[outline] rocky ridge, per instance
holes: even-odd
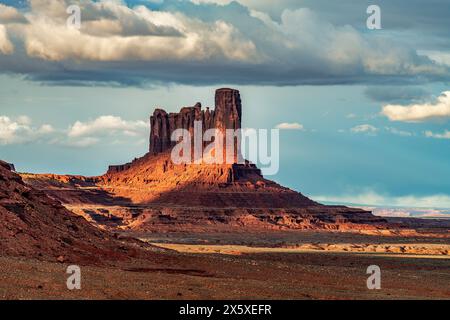
[[[16,256],[63,262],[97,264],[103,264],[105,260],[115,261],[126,260],[133,256],[137,252],[131,244],[126,244],[114,239],[112,235],[93,226],[83,218],[66,209],[60,202],[47,196],[44,192],[24,183],[19,175],[11,171],[11,166],[7,163],[0,160],[0,256]]]

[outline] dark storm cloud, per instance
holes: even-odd
[[[349,24],[364,29],[366,25],[366,10],[369,5],[377,5],[381,8],[383,27],[390,30],[407,29],[426,31],[436,34],[447,36],[450,29],[449,18],[450,6],[450,2],[446,0],[431,0],[427,1],[419,0],[380,0],[376,1],[368,0],[341,0],[337,1],[321,0],[280,0],[276,1],[242,0],[243,3],[250,3],[254,9],[268,12],[274,20],[277,20],[285,9],[294,9],[302,7],[306,7],[321,13],[328,21],[338,25]],[[165,1],[165,3],[173,3],[173,1]]]
[[[226,5],[208,4],[195,4],[188,1],[127,1],[130,9],[119,5],[101,6],[87,0],[83,4],[83,16],[86,20],[80,34],[67,31],[57,25],[47,25],[36,18],[17,33],[17,26],[6,25],[6,34],[14,45],[14,53],[10,55],[0,54],[0,72],[20,73],[32,80],[54,85],[92,85],[145,86],[167,83],[174,83],[198,85],[228,83],[232,84],[285,85],[374,84],[417,84],[435,81],[448,81],[450,77],[449,67],[435,62],[429,58],[418,54],[417,50],[434,50],[447,47],[443,35],[449,24],[443,12],[450,7],[450,3],[435,0],[427,3],[416,1],[381,1],[383,31],[369,31],[365,29],[367,1],[356,2],[344,0],[339,2],[281,0],[277,2],[244,0]],[[64,0],[54,0],[62,3],[61,7],[48,13],[45,9],[46,0],[33,0],[33,15],[43,15],[64,21]],[[367,94],[373,99],[380,99],[376,89],[369,89]],[[134,6],[143,4],[151,10],[146,11]],[[407,99],[413,92],[405,92],[402,96]],[[21,8],[22,12],[32,10]]]
[[[376,102],[408,104],[408,103],[424,101],[431,98],[431,93],[424,89],[420,87],[410,86],[411,87],[399,86],[375,86],[369,87],[365,90],[365,95],[370,99]]]

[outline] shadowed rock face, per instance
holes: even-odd
[[[30,257],[62,262],[80,262],[88,264],[101,264],[105,259],[118,260],[124,260],[129,259],[120,247],[123,243],[110,239],[111,235],[92,226],[87,221],[64,208],[60,202],[50,197],[45,193],[25,183],[19,175],[11,171],[11,165],[0,160],[0,256],[15,256]]]
[[[2,161],[0,162],[0,166],[7,170],[14,171],[15,171],[15,167],[14,164],[9,163]]]
[[[215,110],[214,119],[215,127],[223,132],[227,129],[232,129],[236,130],[241,128],[242,108],[240,95],[238,90],[230,89],[220,89],[216,91],[215,98],[216,109]]]
[[[178,129],[187,129],[192,135],[194,131],[194,125],[195,121],[201,121],[203,132],[209,129],[217,128],[225,135],[226,129],[232,129],[236,130],[241,128],[241,121],[242,109],[240,95],[238,90],[230,89],[217,89],[215,97],[215,110],[211,110],[207,108],[203,111],[200,102],[192,107],[185,107],[181,109],[179,113],[168,113],[161,109],[156,109],[150,119],[151,132],[150,135],[150,145],[149,150],[150,154],[158,154],[169,150],[177,143],[171,141],[171,136],[174,131]]]

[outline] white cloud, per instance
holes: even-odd
[[[43,125],[39,127],[31,127],[31,120],[25,116],[21,116],[14,120],[6,116],[0,116],[0,145],[4,145],[19,144],[37,141],[41,139],[54,131],[53,127],[47,124]]]
[[[234,0],[191,0],[192,3],[199,4],[209,4],[211,3],[221,5],[226,5],[232,2]]]
[[[358,194],[347,194],[335,196],[312,196],[311,198],[318,201],[337,203],[362,205],[377,206],[415,207],[420,208],[450,208],[450,195],[444,194],[439,194],[427,196],[419,196],[411,195],[398,197],[381,195],[371,190]]]
[[[92,121],[84,122],[78,121],[73,124],[68,131],[68,137],[73,138],[89,136],[94,135],[104,135],[120,133],[130,136],[136,136],[140,132],[147,129],[149,125],[142,121],[127,121],[117,116],[107,115],[105,116],[101,116]]]
[[[5,5],[0,3],[0,23],[6,24],[13,23],[26,23],[27,21],[26,19],[16,8],[8,6]]]
[[[378,133],[378,128],[374,127],[373,125],[367,124],[363,124],[354,127],[349,130],[354,133],[365,133],[371,135],[375,135],[377,131]]]
[[[8,36],[6,27],[5,26],[0,24],[0,54],[10,55],[11,54],[14,52],[14,46],[11,41],[10,41]]]
[[[367,74],[382,75],[409,75],[428,72],[441,74],[445,68],[429,64],[417,64],[412,52],[382,38],[368,38],[350,25],[336,26],[327,21],[308,8],[294,10],[285,9],[282,14],[280,23],[273,21],[268,22],[266,15],[262,21],[270,28],[274,29],[278,36],[278,46],[296,54],[291,57],[294,61],[301,61],[301,56],[307,64],[315,63],[319,66],[330,69],[331,73],[343,73],[360,68]],[[405,64],[404,59],[412,62]]]
[[[401,130],[398,129],[393,127],[385,127],[385,130],[393,134],[405,137],[410,137],[414,135],[412,132]]]
[[[33,74],[37,80],[54,81],[82,82],[88,76],[91,81],[117,82],[125,84],[155,81],[186,83],[258,83],[283,85],[290,84],[354,83],[388,79],[393,76],[396,80],[418,75],[424,79],[448,76],[449,68],[423,56],[419,57],[413,48],[406,47],[376,33],[364,33],[349,25],[335,25],[309,9],[285,10],[276,19],[256,9],[269,5],[274,6],[269,2],[248,0],[240,1],[245,7],[231,4],[228,0],[195,0],[194,3],[213,3],[231,6],[226,8],[209,5],[202,6],[192,17],[182,11],[190,6],[177,4],[169,9],[153,10],[141,5],[130,8],[122,1],[99,1],[85,0],[80,2],[82,13],[81,29],[70,28],[66,26],[68,0],[30,0],[31,7],[24,10],[27,23],[7,23],[6,28],[16,46],[26,50],[16,50],[15,54],[21,63],[13,64],[0,60],[0,66],[4,66],[8,71]],[[38,66],[30,61],[30,57],[44,60]],[[15,9],[8,7],[9,17],[18,14]],[[4,46],[3,51],[10,52],[12,43]]]
[[[434,133],[431,131],[425,131],[425,136],[429,138],[444,139],[450,139],[450,132],[449,130],[445,130],[444,133]]]
[[[146,61],[169,60],[184,60],[199,61],[212,58],[221,58],[233,61],[250,61],[257,58],[256,48],[250,40],[245,39],[233,25],[220,20],[209,23],[187,17],[181,13],[174,13],[153,11],[141,5],[131,9],[119,2],[111,1],[94,2],[86,1],[81,3],[81,9],[84,15],[89,15],[89,19],[81,20],[81,29],[69,28],[65,24],[67,2],[63,0],[53,0],[49,8],[48,0],[34,0],[32,6],[33,10],[28,16],[30,23],[22,26],[26,51],[31,56],[47,60],[58,61],[70,59],[75,59],[99,61],[124,61],[137,60]]]
[[[304,130],[304,126],[302,124],[294,122],[295,123],[281,123],[276,126],[277,129],[286,130]]]
[[[77,121],[67,129],[55,129],[51,124],[45,124],[38,126],[33,126],[31,118],[23,115],[15,118],[11,118],[7,116],[0,116],[0,145],[4,145],[21,144],[33,142],[39,142],[70,147],[82,148],[92,146],[101,142],[107,144],[113,141],[120,141],[122,144],[139,141],[143,140],[147,135],[148,124],[143,121],[127,121],[115,116],[101,116],[91,121],[85,122]],[[118,140],[117,137],[123,137],[123,139]]]
[[[446,51],[427,51],[421,50],[423,51],[419,51],[419,54],[422,54],[428,57],[432,60],[438,63],[450,66],[450,52]]]
[[[28,116],[24,115],[20,115],[22,116],[17,117],[17,123],[21,124],[19,125],[23,125],[27,126],[31,125],[32,121],[32,119]]]
[[[435,119],[441,119],[450,117],[450,91],[445,91],[438,97],[436,101],[420,104],[413,104],[404,106],[402,105],[385,105],[382,110],[382,114],[386,116],[392,121],[415,122],[421,122],[426,120]]]

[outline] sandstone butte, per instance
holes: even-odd
[[[183,107],[179,113],[168,113],[161,109],[156,109],[150,119],[149,153],[126,164],[110,166],[105,175],[93,177],[54,175],[50,174],[43,175],[22,174],[23,179],[30,185],[64,204],[68,209],[105,228],[150,231],[200,231],[261,230],[312,229],[345,230],[384,229],[388,227],[387,221],[364,210],[339,206],[326,206],[318,203],[295,191],[282,186],[263,177],[260,170],[253,164],[246,162],[242,164],[185,164],[177,165],[172,162],[170,153],[175,144],[170,138],[173,131],[180,128],[193,132],[194,121],[201,121],[204,129],[216,128],[220,130],[241,128],[241,123],[243,111],[239,91],[225,88],[216,90],[214,110],[203,110],[200,102],[191,107]]]

